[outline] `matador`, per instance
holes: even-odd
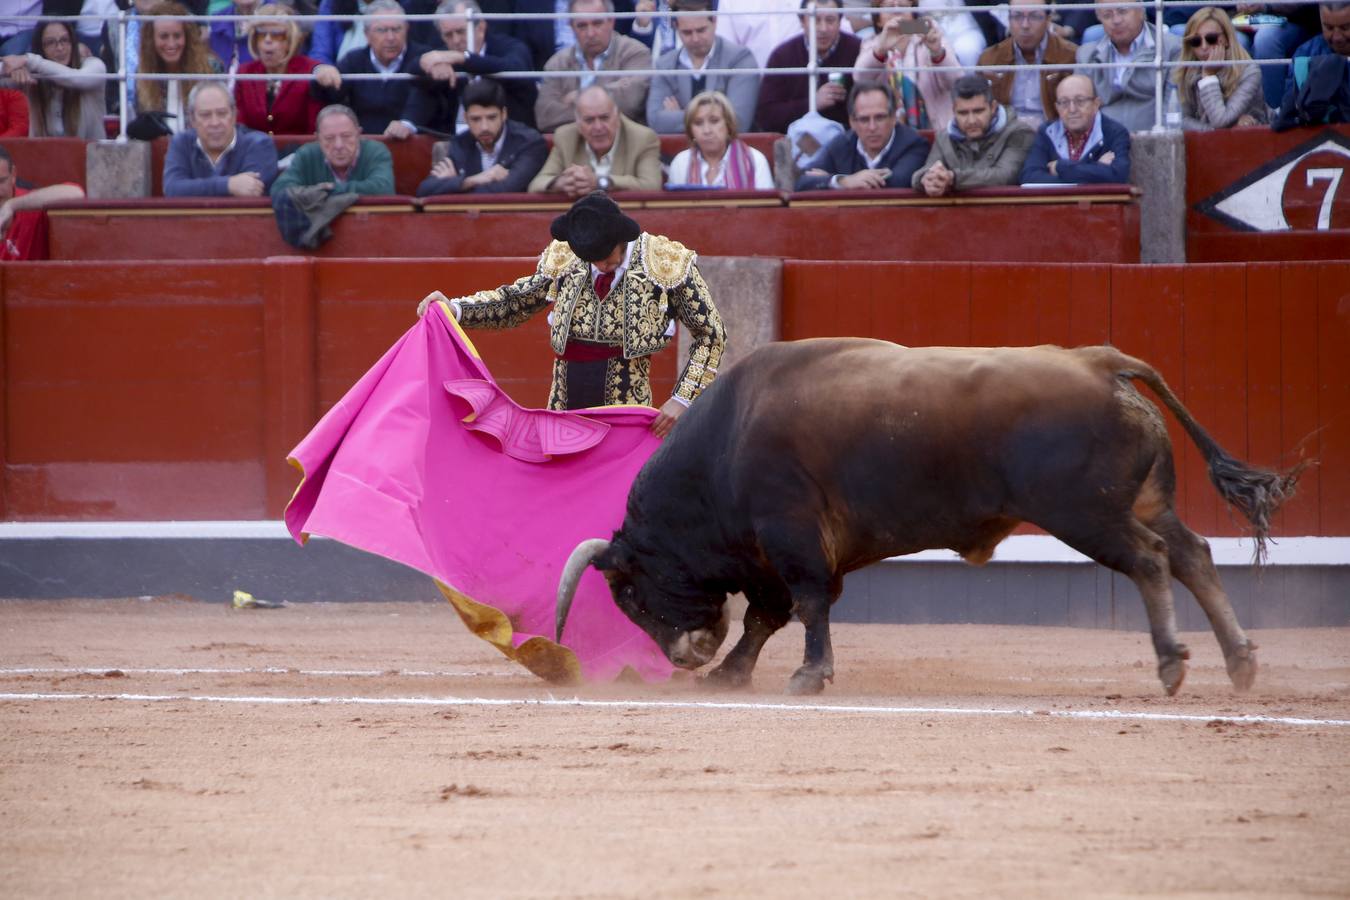
[[[690,332],[691,350],[671,398],[663,404],[651,430],[664,437],[681,413],[715,377],[725,342],[724,326],[697,266],[696,254],[675,240],[643,232],[607,195],[598,191],[580,199],[551,225],[552,242],[542,254],[535,273],[498,288],[449,301],[459,323],[468,328],[507,328],[517,326],[551,303],[550,343],[555,356],[548,407],[559,411],[620,404],[653,405],[650,377],[650,356],[668,346],[677,320]],[[426,310],[430,297],[419,308],[419,316]]]

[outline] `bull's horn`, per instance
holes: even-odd
[[[556,640],[560,642],[573,599],[582,574],[591,561],[610,546],[610,541],[602,539],[589,539],[581,543],[572,551],[561,575],[557,595]]]

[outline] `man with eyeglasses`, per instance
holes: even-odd
[[[1014,111],[1018,119],[1034,127],[1055,118],[1055,90],[1060,80],[1071,73],[1069,69],[1036,71],[1029,66],[1047,64],[1072,64],[1076,62],[1077,45],[1054,34],[1050,27],[1050,9],[1042,7],[1048,0],[1009,0],[1010,37],[985,50],[978,60],[979,66],[1010,66],[999,71],[982,72],[990,81],[995,102]]]
[[[1021,178],[1023,185],[1033,184],[1128,183],[1130,171],[1130,132],[1121,125],[1102,113],[1100,100],[1095,93],[1092,80],[1082,75],[1071,75],[1061,80],[1057,88],[1056,107],[1059,118],[1040,127],[1022,169]]]
[[[916,130],[895,121],[896,98],[889,85],[884,83],[862,83],[854,86],[847,101],[850,129],[832,140],[827,146],[819,166],[807,170],[797,182],[796,190],[872,190],[890,188],[909,188],[914,174],[924,163],[930,146]]]
[[[409,79],[344,80],[343,76],[353,74],[400,74],[421,76],[420,58],[432,48],[408,42],[408,25],[404,10],[396,0],[376,0],[368,6],[363,27],[369,45],[349,51],[335,66],[325,64],[315,67],[312,93],[325,105],[342,104],[356,111],[363,133],[378,134],[402,140],[416,132],[417,126],[407,109],[413,81]]]
[[[1081,69],[1079,73],[1092,79],[1103,112],[1132,132],[1148,131],[1155,122],[1156,86],[1155,70],[1149,65],[1160,58],[1166,62],[1174,62],[1180,57],[1181,41],[1166,28],[1159,36],[1154,25],[1146,21],[1145,8],[1140,0],[1110,0],[1099,5],[1097,14],[1106,35],[1095,43],[1079,47],[1076,60],[1081,64],[1107,64],[1106,68]],[[1131,68],[1124,63],[1141,63],[1146,65]]]

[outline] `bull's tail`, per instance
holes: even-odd
[[[1281,505],[1293,497],[1300,474],[1313,461],[1305,460],[1282,472],[1249,465],[1235,458],[1225,451],[1192,416],[1156,370],[1141,360],[1122,354],[1116,354],[1115,371],[1119,376],[1143,382],[1157,395],[1182,425],[1205,459],[1211,481],[1222,498],[1229,504],[1238,509],[1251,524],[1256,547],[1254,560],[1259,565],[1265,561],[1271,518]]]

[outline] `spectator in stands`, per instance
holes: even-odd
[[[394,190],[392,158],[388,149],[380,142],[361,139],[360,121],[356,113],[348,107],[335,104],[322,109],[317,117],[316,141],[306,144],[296,151],[289,166],[273,183],[270,192],[274,196],[291,187],[330,185],[334,193],[353,193],[363,195],[390,195]]]
[[[90,53],[107,61],[103,54],[109,27],[116,28],[116,20],[120,10],[117,0],[78,0],[78,12],[85,17],[76,21],[78,39],[88,48]],[[64,9],[57,13],[58,4],[48,6],[51,15],[66,14]],[[66,0],[74,5],[77,0]]]
[[[542,168],[549,151],[545,140],[536,130],[511,118],[504,89],[496,80],[483,78],[468,84],[462,93],[467,129],[450,140],[447,157],[433,166],[429,177],[422,182],[417,191],[418,196],[471,192],[478,193],[519,193],[527,191],[533,178]]]
[[[27,137],[29,133],[29,110],[27,96],[21,91],[8,88],[0,88],[0,138],[11,137]]]
[[[715,91],[727,97],[735,112],[737,121],[748,126],[753,122],[758,98],[760,79],[753,54],[748,49],[733,44],[716,34],[711,0],[677,0],[676,9],[681,12],[708,11],[707,17],[684,16],[675,20],[675,26],[682,46],[664,54],[654,64],[654,69],[698,73],[705,69],[731,69],[746,70],[744,74],[731,75],[675,74],[654,76],[647,99],[646,120],[649,127],[661,134],[677,133],[686,126],[686,110],[692,98],[707,91]]]
[[[812,87],[808,75],[768,75],[763,78],[756,115],[756,127],[762,131],[785,133],[792,122],[803,117],[809,110],[808,90]],[[815,21],[817,64],[823,68],[853,69],[859,54],[862,42],[852,34],[840,32],[840,0],[818,0]],[[852,80],[850,75],[829,75],[817,74],[814,84],[817,113],[841,124],[846,123],[848,90]],[[767,67],[773,69],[806,67],[809,60],[808,36],[804,31],[778,45],[770,55]],[[810,25],[809,16],[801,16],[803,29]],[[813,0],[801,0],[801,5],[804,10]]]
[[[408,112],[412,79],[344,80],[343,75],[397,74],[421,76],[420,58],[432,48],[408,42],[408,25],[405,12],[396,0],[375,0],[368,6],[363,27],[369,45],[352,50],[342,57],[337,65],[320,64],[313,71],[315,81],[312,88],[316,98],[326,105],[343,105],[357,111],[363,133],[378,134],[401,140],[410,137],[417,129]]]
[[[1183,127],[1192,131],[1253,125],[1268,122],[1268,113],[1261,87],[1261,77],[1257,66],[1249,64],[1238,66],[1206,66],[1202,68],[1177,68],[1171,78],[1176,83],[1183,115]],[[1182,39],[1181,62],[1249,61],[1250,57],[1237,40],[1228,15],[1217,7],[1204,7],[1191,16]]]
[[[1132,132],[1149,130],[1155,122],[1156,88],[1155,71],[1147,67],[1127,68],[1119,63],[1151,63],[1160,58],[1174,63],[1180,56],[1180,39],[1167,30],[1158,35],[1154,25],[1145,21],[1145,8],[1140,0],[1119,0],[1132,5],[1121,7],[1099,7],[1097,14],[1105,30],[1105,36],[1097,42],[1078,47],[1077,58],[1078,63],[1114,64],[1107,68],[1085,69],[1079,72],[1091,78],[1103,113]]]
[[[933,198],[977,187],[1012,185],[1019,184],[1022,168],[1036,135],[1035,129],[995,101],[990,83],[982,75],[965,75],[958,80],[952,91],[953,121],[949,128],[936,132],[934,143],[924,166],[913,174],[911,181],[913,187]]]
[[[692,98],[685,113],[685,132],[692,146],[678,153],[671,162],[668,185],[745,190],[772,190],[774,186],[770,165],[763,154],[738,139],[739,129],[736,111],[727,97],[718,91],[705,91]]]
[[[259,197],[265,195],[277,175],[277,153],[274,143],[267,135],[237,123],[235,102],[225,82],[199,82],[188,95],[189,127],[173,137],[166,154],[163,175],[164,196]]]
[[[799,0],[719,0],[716,6],[718,13],[716,33],[726,41],[749,49],[754,56],[759,67],[768,67],[770,56],[779,45],[802,32]]]
[[[1012,108],[1018,118],[1035,128],[1044,122],[1055,118],[1055,89],[1060,79],[1072,73],[1068,70],[1035,71],[1030,65],[1053,64],[1073,64],[1076,60],[1077,45],[1053,33],[1050,27],[1049,10],[1030,8],[1042,4],[1042,0],[1009,0],[1010,37],[984,51],[977,62],[981,66],[1012,66],[1000,71],[982,73],[991,80],[995,102]]]
[[[78,137],[90,140],[104,139],[105,83],[101,77],[106,71],[105,63],[90,54],[81,59],[81,49],[73,22],[43,22],[31,32],[32,48],[27,54],[0,58],[0,74],[6,87],[20,86],[27,95],[29,135],[33,137]]]
[[[309,134],[314,131],[321,104],[305,81],[279,80],[236,80],[234,90],[239,120],[244,126],[272,135],[290,135]],[[311,58],[298,53],[303,37],[297,21],[286,6],[276,3],[268,3],[257,8],[258,15],[274,17],[251,21],[248,36],[248,48],[253,59],[238,68],[241,75],[292,75],[312,73],[319,64]]]
[[[1252,38],[1251,56],[1257,61],[1287,59],[1294,55],[1299,47],[1317,36],[1321,28],[1318,3],[1312,2],[1281,3],[1237,3],[1233,15],[1267,14],[1284,18],[1283,24],[1268,24],[1255,28]],[[1287,87],[1286,78],[1290,70],[1288,65],[1260,66],[1264,96],[1269,107],[1279,107]]]
[[[17,170],[11,155],[0,146],[0,261],[47,259],[46,216],[43,210],[52,203],[83,198],[85,193],[78,185],[63,184],[33,189],[20,188],[17,183]]]
[[[35,27],[33,21],[17,18],[0,18],[0,56],[10,56],[26,53],[32,43]],[[6,11],[16,16],[38,16],[44,14],[43,0],[10,0],[6,5]]]
[[[659,137],[652,130],[633,121],[622,114],[607,88],[597,84],[581,91],[576,101],[575,121],[558,129],[554,137],[552,150],[543,168],[528,186],[531,192],[562,193],[573,200],[598,190],[607,192],[629,190],[660,191],[662,183]]]
[[[1057,88],[1056,108],[1060,117],[1040,127],[1022,169],[1021,180],[1023,184],[1128,183],[1130,171],[1130,132],[1123,126],[1103,114],[1101,101],[1095,93],[1092,79],[1082,75],[1072,75],[1061,80]]]
[[[878,34],[862,46],[854,73],[855,80],[860,83],[888,83],[897,99],[899,121],[917,129],[945,130],[952,118],[951,91],[961,72],[956,58],[935,18],[924,17],[928,30],[920,35],[904,31],[917,20],[913,0],[876,0],[877,6],[874,18]]]
[[[674,7],[665,0],[637,0],[634,9],[639,15],[633,19],[628,35],[648,47],[653,59],[680,48],[675,19],[668,14]]]
[[[308,55],[322,63],[336,65],[351,52],[368,46],[368,35],[361,20],[332,20],[315,23]],[[317,11],[324,15],[368,16],[376,0],[321,0]],[[421,20],[408,26],[407,41],[422,46],[434,46],[436,41],[435,29],[430,20]],[[433,13],[436,5],[435,0],[400,0],[400,6],[405,13],[419,15]]]
[[[986,48],[989,42],[977,21],[977,16],[983,17],[990,27],[998,30],[1001,38],[1002,27],[987,13],[972,13],[951,8],[962,4],[959,0],[918,0],[921,12],[933,8],[926,15],[937,20],[943,32],[945,42],[955,55],[959,66],[963,67],[976,65],[979,57]],[[965,5],[984,5],[984,0],[971,0]]]
[[[432,50],[421,57],[420,66],[426,77],[415,84],[411,98],[411,116],[417,126],[454,133],[460,105],[457,93],[467,81],[504,72],[530,71],[533,67],[529,47],[506,32],[504,28],[490,27],[476,0],[444,0],[437,9],[436,25],[443,49]],[[511,121],[533,128],[537,86],[533,79],[500,79]],[[473,20],[472,36],[469,28],[470,16]]]
[[[643,121],[649,82],[648,77],[596,74],[648,69],[651,65],[651,54],[647,47],[635,39],[615,33],[614,6],[612,0],[572,0],[568,10],[575,13],[594,13],[596,18],[578,18],[570,20],[576,44],[558,51],[545,65],[545,72],[577,72],[579,76],[545,78],[540,87],[534,116],[540,131],[550,132],[573,121],[577,117],[576,103],[581,91],[593,85],[602,85],[614,100],[623,116],[637,123]]]
[[[896,121],[896,99],[889,86],[883,83],[856,84],[848,99],[850,129],[837,137],[827,146],[819,167],[811,168],[800,177],[796,190],[909,188],[915,171],[923,165],[929,149],[926,141],[912,128]]]
[[[250,32],[249,23],[242,21],[217,21],[210,24],[209,41],[210,49],[220,61],[227,73],[234,73],[244,64],[251,61],[256,57],[250,46]],[[212,15],[232,16],[237,15],[252,15],[260,5],[261,0],[235,0]]]
[[[1323,67],[1317,57],[1350,57],[1350,2],[1338,1],[1319,5],[1321,35],[1308,40],[1294,51],[1292,64],[1287,67],[1283,94],[1280,104],[1280,118],[1287,128],[1295,124],[1313,124],[1325,120],[1323,111],[1298,110],[1298,90],[1308,79],[1308,74]],[[1336,70],[1327,69],[1326,74],[1333,75]],[[1299,78],[1300,69],[1306,74]]]
[[[181,3],[167,0],[155,5],[141,28],[138,75],[167,74],[194,76],[220,75],[223,71],[219,62],[211,53],[203,37],[201,28],[193,23],[172,17],[190,15]],[[162,126],[156,134],[152,123],[132,133],[136,137],[150,137],[165,133],[177,133],[186,127],[185,104],[188,93],[201,77],[168,80],[141,78],[137,79],[135,107],[139,118]]]

